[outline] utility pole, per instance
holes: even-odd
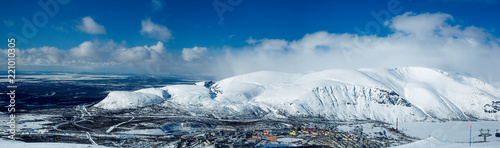
[[[396,132],[400,132],[398,130],[398,118],[396,118]]]

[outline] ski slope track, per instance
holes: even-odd
[[[401,121],[438,121],[461,120],[500,120],[500,103],[494,103],[500,100],[500,90],[477,79],[458,74],[452,74],[435,69],[416,67],[404,67],[392,69],[364,69],[354,70],[336,69],[310,73],[288,73],[264,71],[231,77],[217,82],[200,82],[193,85],[171,85],[160,88],[149,88],[131,92],[117,91],[109,93],[105,99],[98,103],[93,107],[110,110],[115,110],[142,108],[154,106],[173,108],[190,112],[194,115],[208,115],[220,118],[321,118],[329,120],[366,120],[393,121],[397,118]]]

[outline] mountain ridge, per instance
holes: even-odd
[[[307,73],[289,73],[266,71],[257,72],[231,77],[215,82],[201,82],[194,85],[171,85],[160,88],[151,88],[135,91],[133,95],[126,96],[126,92],[112,92],[102,101],[93,106],[97,108],[115,110],[146,107],[151,106],[174,106],[178,109],[188,111],[195,115],[211,115],[221,117],[248,117],[252,118],[269,117],[277,118],[302,117],[318,117],[330,120],[366,120],[393,121],[397,118],[403,121],[448,120],[500,120],[500,112],[496,112],[492,102],[500,100],[500,90],[477,79],[457,74],[450,74],[441,70],[419,67],[403,67],[392,69],[362,69],[356,70],[336,69]],[[144,97],[135,94],[144,93]],[[146,99],[145,103],[137,103]],[[146,100],[152,97],[153,101]],[[159,97],[150,96],[155,95]]]

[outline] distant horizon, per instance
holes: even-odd
[[[129,76],[138,77],[150,77],[169,78],[167,77],[174,78],[185,79],[197,81],[219,81],[228,78],[233,77],[239,75],[236,75],[225,77],[204,76],[196,75],[186,75],[170,73],[153,74],[143,73],[136,73],[114,72],[97,72],[75,71],[52,71],[54,70],[48,71],[39,70],[37,71],[19,71],[17,74],[19,78],[23,78],[23,75],[54,75],[57,79],[57,75],[66,74],[90,75],[107,76],[124,76],[131,77]],[[458,74],[469,77],[478,79],[495,87],[500,88],[500,81],[494,81],[490,79],[483,80],[474,76],[469,73],[461,73],[452,71],[448,71],[440,69],[430,67],[414,66],[407,66],[405,67],[383,68],[366,68],[350,69],[351,70],[375,69],[387,69],[410,68],[425,68],[441,70],[450,74]],[[316,71],[296,72],[302,74],[318,72],[331,70],[335,70],[344,69],[348,70],[349,68],[333,68],[329,69],[325,69]],[[243,75],[258,72],[267,71],[271,71],[273,70],[263,70],[261,71],[256,71],[245,73],[240,75]],[[22,82],[23,79],[19,79],[16,81]],[[8,75],[2,75],[2,77],[6,77]],[[294,73],[292,72],[284,72],[287,73]],[[273,71],[275,72],[282,72],[280,71]]]

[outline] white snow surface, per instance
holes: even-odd
[[[58,142],[34,143],[29,143],[18,141],[9,140],[5,139],[0,139],[0,147],[11,148],[90,148],[88,147],[97,148],[107,148],[104,146],[95,145],[87,144],[75,144]]]
[[[476,143],[472,143],[470,146],[470,143],[457,143],[441,140],[433,137],[429,137],[429,138],[415,142],[408,144],[403,145],[394,147],[395,148],[470,148],[468,147],[475,148],[497,148],[500,146],[500,142],[494,142]]]
[[[96,107],[113,110],[120,109],[138,108],[148,106],[159,103],[163,102],[169,95],[164,90],[155,88],[149,88],[147,89],[143,89],[132,92],[126,91],[113,91],[108,94],[108,96],[97,104],[94,106]]]
[[[142,107],[158,104],[165,106],[173,106],[189,110],[199,110],[208,114],[212,111],[224,112],[233,115],[258,115],[282,118],[287,117],[318,117],[341,120],[366,119],[385,121],[395,121],[396,117],[401,121],[450,120],[464,120],[477,119],[500,120],[500,112],[488,113],[484,112],[484,106],[500,99],[500,90],[477,79],[458,74],[451,74],[435,69],[416,67],[405,67],[393,69],[363,69],[355,70],[337,69],[307,73],[288,73],[265,71],[236,76],[221,80],[206,88],[201,82],[196,85],[171,85],[160,88],[152,88],[132,92],[122,91],[116,91],[109,93],[105,99],[98,103],[95,107],[115,110]]]
[[[277,141],[281,143],[291,143],[301,141],[303,141],[303,139],[295,138],[278,138]]]
[[[449,122],[399,122],[399,130],[410,136],[419,138],[424,139],[431,137],[445,141],[461,143],[466,143],[472,140],[475,142],[483,141],[483,137],[478,136],[480,133],[480,129],[489,130],[492,135],[486,138],[487,141],[500,142],[500,137],[495,137],[495,133],[500,129],[500,121],[478,121],[474,122],[460,121],[451,121]],[[391,126],[395,128],[394,124]]]

